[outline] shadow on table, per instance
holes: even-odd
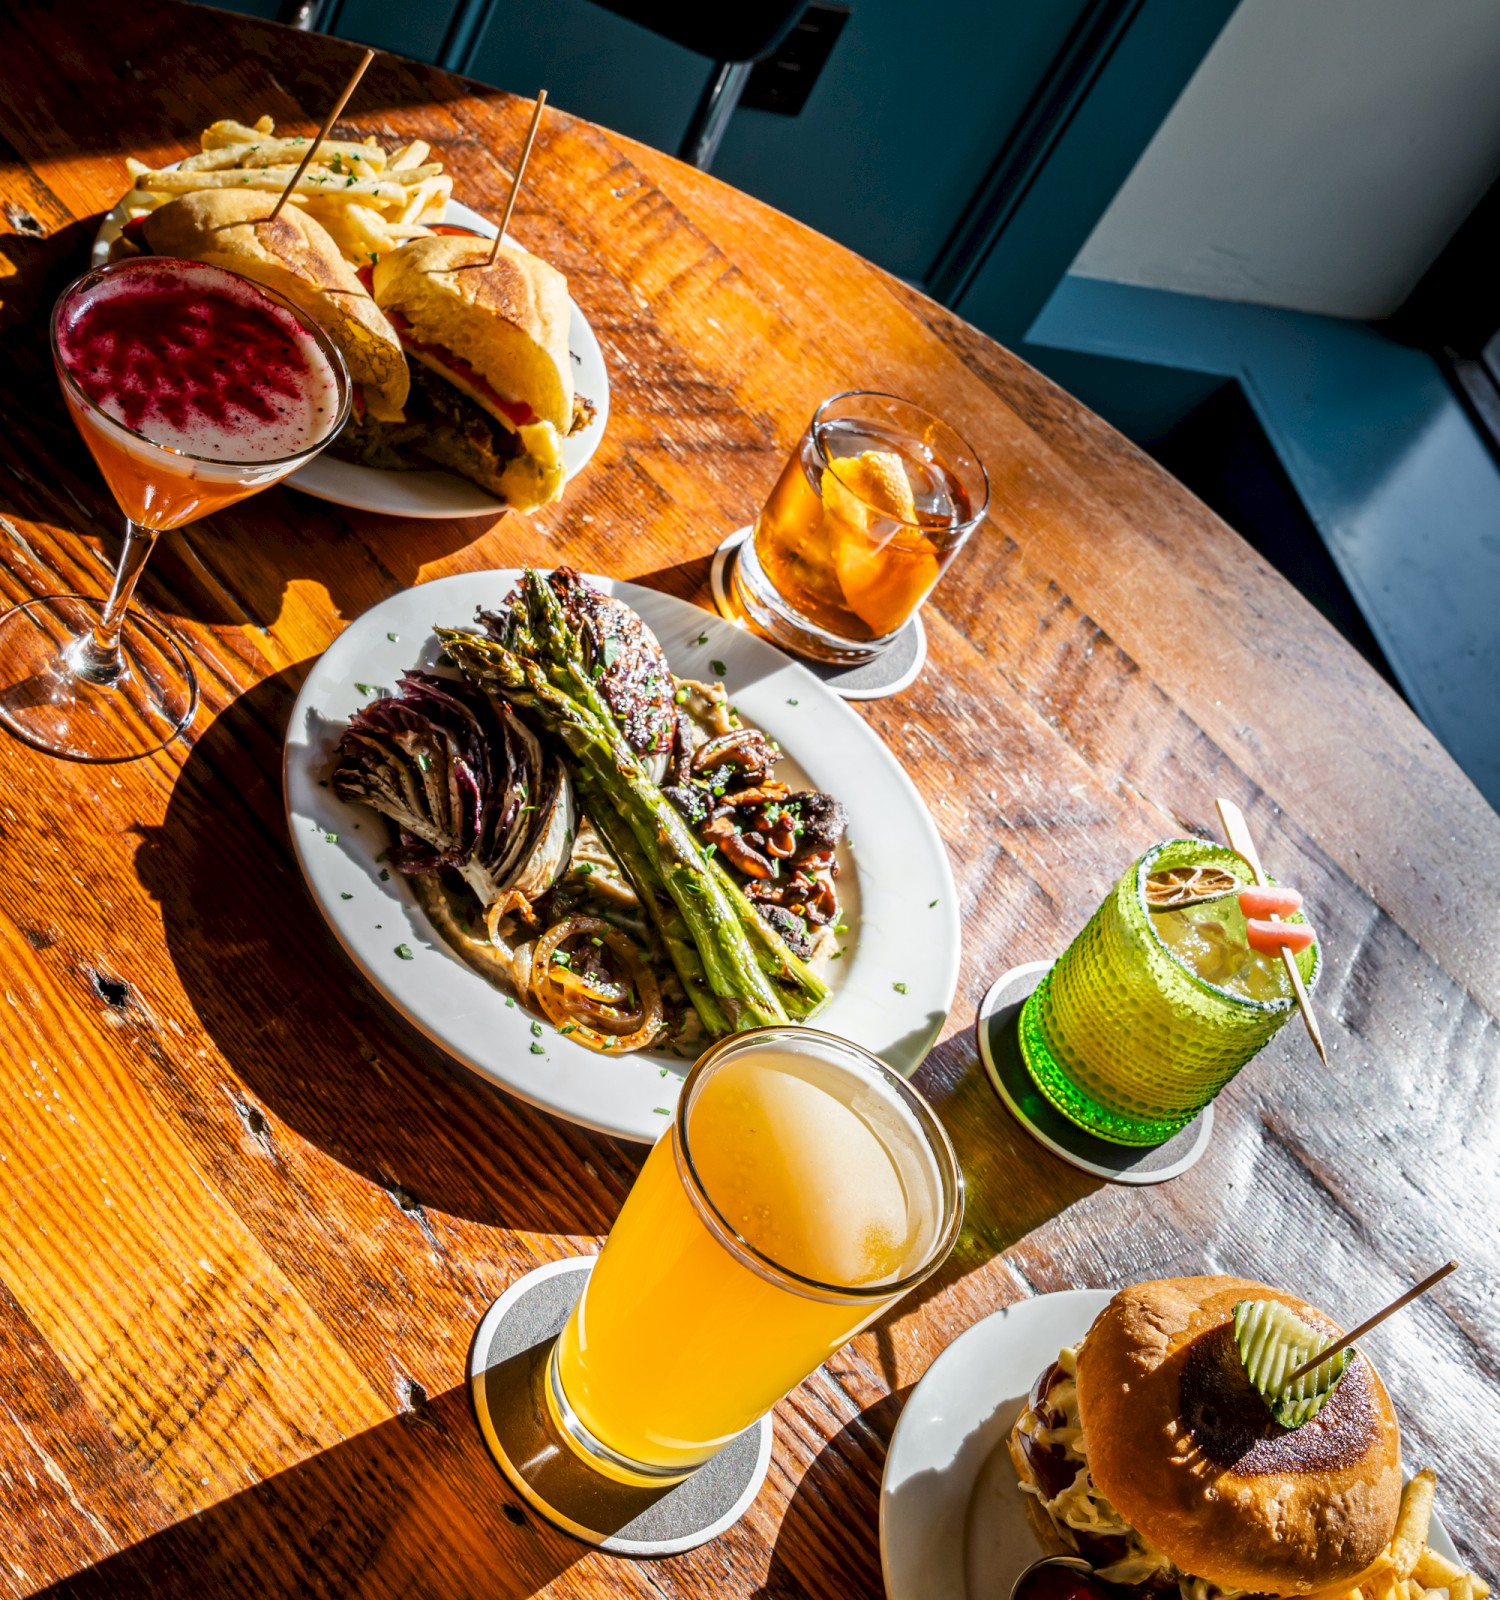
[[[961,1236],[945,1263],[873,1326],[882,1375],[895,1386],[899,1370],[892,1331],[897,1324],[1101,1186],[1102,1181],[1071,1167],[1034,1142],[1012,1119],[992,1089],[980,1063],[971,1030],[965,1029],[935,1047],[911,1080],[937,1112],[953,1144],[965,1180],[965,1218]]]
[[[912,1386],[906,1386],[864,1410],[827,1443],[808,1468],[789,1503],[779,1529],[765,1581],[755,1600],[787,1600],[819,1592],[859,1595],[883,1593],[879,1547],[880,1482],[892,1433]],[[837,1574],[836,1585],[830,1585],[831,1574]]]
[[[154,1600],[202,1600],[206,1597],[360,1596],[362,1600],[394,1600],[435,1593],[519,1600],[545,1589],[586,1553],[584,1547],[551,1528],[520,1503],[491,1460],[478,1433],[467,1389],[460,1386],[288,1468],[43,1591],[48,1600],[149,1596]]]
[[[160,906],[169,956],[194,1010],[243,1088],[240,1118],[257,1139],[267,1133],[264,1111],[410,1208],[411,1203],[491,1226],[575,1235],[605,1233],[638,1165],[619,1145],[538,1113],[453,1063],[394,1014],[345,959],[306,893],[286,836],[280,768],[283,731],[306,663],[271,677],[235,700],[198,739],[176,782],[164,821],[142,829],[135,870]],[[594,1182],[578,1181],[585,1161],[595,1169]]]

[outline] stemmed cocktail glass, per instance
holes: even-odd
[[[0,723],[36,748],[75,760],[116,763],[158,750],[187,727],[197,706],[197,682],[182,644],[168,629],[129,610],[136,583],[158,535],[241,500],[279,481],[314,457],[344,425],[351,387],[342,358],[326,334],[281,296],[217,266],[153,257],[107,266],[82,275],[63,292],[52,313],[51,344],[58,379],[71,415],[127,520],[125,540],[110,594],[103,602],[79,595],[50,595],[24,602],[0,617]]]

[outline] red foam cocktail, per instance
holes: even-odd
[[[63,395],[77,427],[127,518],[125,542],[111,593],[103,604],[80,596],[49,596],[17,607],[0,619],[0,723],[43,750],[83,760],[120,761],[158,749],[186,727],[197,704],[196,683],[183,648],[166,628],[128,612],[133,589],[157,535],[231,504],[279,481],[315,456],[339,430],[347,415],[350,385],[340,353],[319,327],[282,297],[221,267],[151,256],[86,273],[64,291],[52,313],[52,350]]]
[[[210,513],[278,480],[326,442],[341,418],[339,375],[312,327],[257,285],[217,267],[153,256],[92,275],[98,281],[63,298],[55,324],[54,350],[63,391],[77,425],[126,515],[143,527],[159,532]]]

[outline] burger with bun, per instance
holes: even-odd
[[[518,246],[506,243],[489,262],[491,241],[466,234],[438,234],[417,238],[380,258],[371,275],[374,300],[396,330],[412,363],[412,385],[404,425],[389,426],[375,419],[347,430],[338,447],[373,466],[410,466],[412,455],[459,472],[516,509],[531,510],[560,497],[565,479],[561,440],[588,420],[589,406],[574,396],[568,336],[570,305],[564,274]]]
[[[1047,1549],[1083,1556],[1105,1582],[1187,1600],[1233,1600],[1237,1595],[1294,1596],[1351,1588],[1390,1546],[1401,1505],[1400,1437],[1390,1399],[1368,1359],[1358,1351],[1317,1368],[1307,1398],[1288,1411],[1284,1393],[1265,1389],[1268,1340],[1301,1340],[1297,1348],[1270,1348],[1271,1370],[1288,1374],[1339,1337],[1340,1331],[1322,1312],[1292,1295],[1252,1280],[1215,1276],[1150,1281],[1119,1291],[1076,1347],[1064,1349],[1039,1378],[1009,1437],[1009,1450],[1034,1523]]]

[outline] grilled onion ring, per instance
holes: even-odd
[[[557,1027],[590,1048],[615,1054],[626,1053],[649,1045],[662,1027],[663,1011],[659,985],[646,960],[630,939],[607,923],[597,918],[574,916],[555,924],[536,942],[531,967],[531,992],[544,1012]],[[625,1013],[615,1006],[607,1008],[570,991],[553,975],[552,957],[566,939],[582,934],[596,937],[626,966],[639,998],[639,1009]],[[612,1031],[622,1027],[630,1031]]]

